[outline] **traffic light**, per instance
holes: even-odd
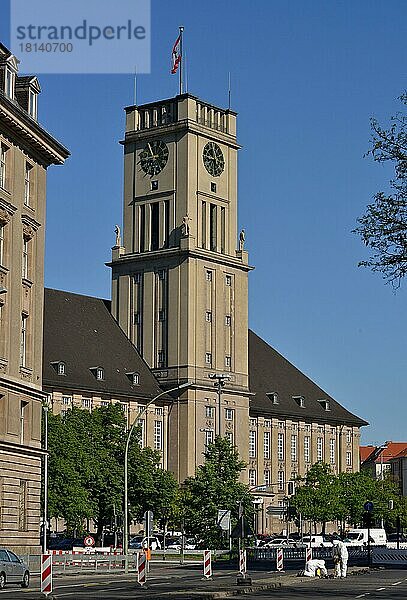
[[[373,523],[372,513],[365,511],[362,516],[363,523],[366,528],[371,528]]]

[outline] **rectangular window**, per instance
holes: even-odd
[[[352,441],[352,430],[350,429],[348,429],[346,435],[346,440],[349,445]]]
[[[205,363],[209,365],[211,365],[212,361],[212,354],[210,353],[206,353],[205,356]]]
[[[293,461],[293,462],[297,461],[297,435],[295,434],[293,435],[291,435],[291,461]]]
[[[266,459],[270,459],[270,432],[265,430],[263,439],[264,453],[264,458]]]
[[[230,275],[226,275],[225,278],[225,282],[226,286],[231,286],[232,284],[232,276]]]
[[[164,415],[163,414],[163,409],[160,407],[156,407],[155,410],[155,415],[160,416]]]
[[[352,466],[352,452],[348,451],[346,453],[346,465],[348,466]]]
[[[227,326],[231,326],[231,317],[230,315],[226,315],[225,318],[225,325]]]
[[[264,420],[264,427],[269,428],[271,427],[271,421],[269,420]]]
[[[257,427],[257,420],[252,418],[249,421],[250,427]]]
[[[208,418],[214,418],[214,415],[215,411],[214,407],[210,406],[206,406],[205,409],[205,417]]]
[[[331,464],[335,464],[336,460],[336,446],[335,439],[333,438],[331,439],[330,440],[330,462]]]
[[[223,206],[221,209],[221,246],[220,250],[223,255],[225,252],[225,239],[226,235],[225,218],[225,209]]]
[[[5,265],[5,224],[0,222],[0,265]]]
[[[216,253],[217,247],[217,206],[213,204],[210,204],[210,250]]]
[[[64,406],[68,406],[71,405],[72,399],[70,396],[62,396],[62,403]]]
[[[310,436],[305,436],[304,439],[304,461],[307,463],[311,462],[310,461]]]
[[[206,311],[206,322],[207,322],[211,323],[212,321],[212,312],[210,311]]]
[[[225,408],[225,420],[232,421],[233,419],[234,414],[234,410],[229,408]]]
[[[26,401],[21,401],[20,404],[20,444],[22,445],[24,444],[25,426],[25,410],[29,403]]]
[[[139,444],[141,448],[145,448],[145,423],[144,419],[138,419],[137,424],[139,428],[140,433],[139,434]],[[140,407],[138,408],[139,412],[141,411]]]
[[[271,478],[270,471],[271,470],[268,469],[264,470],[264,485],[268,487],[271,483]]]
[[[28,238],[24,237],[23,238],[22,263],[22,278],[24,279],[28,279],[29,277],[29,247],[30,241]]]
[[[230,431],[226,431],[225,433],[225,437],[229,442],[232,446],[233,444],[233,433]]]
[[[33,92],[35,91],[30,90],[29,93],[28,111],[31,117],[36,120],[37,118],[37,100],[38,98],[37,93]]]
[[[163,269],[161,269],[157,271],[157,275],[159,280],[165,280],[166,271]]]
[[[107,401],[101,401],[100,406],[105,408],[109,406],[109,402]]]
[[[2,189],[6,189],[6,157],[7,147],[0,143],[0,186]]]
[[[231,367],[231,357],[229,356],[225,356],[225,366],[227,367]]]
[[[277,447],[277,457],[280,461],[284,460],[284,434],[280,432],[279,434],[278,432]]]
[[[22,313],[21,324],[21,328],[20,351],[20,365],[24,367],[27,366],[27,333],[28,315]]]
[[[159,350],[161,351],[158,351],[158,367],[164,367],[165,365],[165,353],[163,350]]]
[[[206,249],[206,238],[207,234],[206,229],[207,209],[207,204],[206,202],[202,202],[202,229],[201,233],[202,237],[202,248]]]
[[[206,273],[206,280],[211,282],[212,280],[212,272],[211,270],[207,270]]]
[[[155,422],[154,420],[154,449],[157,450],[162,450],[162,421],[160,421],[156,420]]]
[[[205,430],[205,449],[207,449],[209,445],[213,443],[214,437],[214,431],[210,429],[206,429],[208,430]]]
[[[323,461],[324,456],[322,455],[324,454],[323,449],[323,438],[319,437],[317,439],[317,461]]]
[[[86,409],[90,409],[91,407],[91,399],[89,398],[82,398],[82,408]]]
[[[32,193],[31,194],[32,182],[32,166],[27,162],[26,162],[25,166],[25,170],[24,193],[24,204],[28,206],[31,206],[32,202],[32,197],[31,199]]]
[[[146,206],[142,204],[139,208],[139,224],[140,230],[139,235],[140,245],[139,249],[140,253],[145,251],[145,238],[146,216]]]
[[[285,489],[285,480],[284,471],[278,471],[277,484],[278,482],[278,490],[280,491],[284,491]]]
[[[165,321],[165,311],[163,310],[159,310],[158,315],[158,320],[161,322]]]
[[[18,522],[18,527],[19,531],[27,531],[27,511],[28,481],[20,480],[19,491],[19,499]]]
[[[170,203],[167,199],[164,202],[164,244],[167,249],[169,247],[170,225]]]
[[[249,469],[249,478],[248,476],[250,486],[255,486],[257,485],[257,481],[256,470],[252,469]]]
[[[10,99],[14,99],[14,89],[15,75],[10,69],[6,67],[5,74],[5,93]]]
[[[249,430],[249,457],[251,458],[255,458],[256,456],[256,448],[257,432],[253,430]]]

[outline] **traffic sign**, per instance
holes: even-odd
[[[218,511],[217,520],[217,524],[222,530],[229,531],[230,527],[230,523],[231,511],[229,510],[223,510],[219,509]]]
[[[89,535],[90,536],[85,537],[84,541],[84,545],[87,547],[93,546],[95,545],[95,541],[93,537]]]
[[[366,501],[364,505],[364,510],[368,512],[372,512],[374,507],[373,503],[370,501]]]

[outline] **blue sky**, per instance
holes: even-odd
[[[189,91],[217,105],[227,105],[227,71],[232,73],[232,108],[239,112],[238,137],[243,147],[239,161],[239,225],[245,228],[250,261],[257,268],[250,274],[250,326],[341,403],[372,424],[363,430],[362,441],[406,440],[407,404],[407,368],[406,317],[407,280],[396,294],[378,276],[356,265],[367,253],[351,230],[375,191],[386,188],[391,171],[388,165],[377,165],[363,156],[369,147],[371,115],[384,122],[400,107],[396,99],[405,88],[407,3],[403,1],[288,1],[258,0],[254,2],[208,0],[202,3],[179,0],[175,3],[152,0],[152,73],[138,77],[138,101],[145,102],[177,94],[177,79],[169,74],[170,51],[180,23],[185,26]],[[122,148],[118,143],[124,130],[124,106],[132,103],[133,83],[131,75],[41,75],[40,121],[73,152],[65,167],[49,169],[47,223],[46,286],[110,298],[110,271],[103,264],[110,259],[114,225],[122,220]],[[0,38],[8,44],[7,0],[1,0]]]

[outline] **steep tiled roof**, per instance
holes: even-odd
[[[328,423],[341,423],[356,426],[361,426],[369,424],[347,410],[251,330],[249,330],[249,381],[250,391],[255,394],[251,401],[250,413],[254,415],[262,414],[271,416],[292,417],[296,419],[311,420]],[[300,396],[304,397],[304,408],[300,407],[297,401],[292,398]],[[278,393],[278,404],[274,404],[270,398],[271,393]],[[324,403],[319,401],[329,401],[329,410],[325,410]]]
[[[360,446],[359,450],[360,452],[360,462],[361,464],[367,460],[368,460],[371,455],[375,451],[376,447],[372,445],[367,445],[369,446]]]
[[[44,347],[43,380],[45,386],[59,387],[130,396],[137,398],[151,399],[162,391],[157,381],[148,366],[113,318],[109,310],[109,303],[101,299],[45,288],[44,307]],[[97,380],[91,369],[100,366],[104,369],[104,380]],[[66,366],[66,376],[59,375],[54,365],[61,360]],[[138,372],[140,376],[140,385],[133,385],[130,377],[126,373]]]

